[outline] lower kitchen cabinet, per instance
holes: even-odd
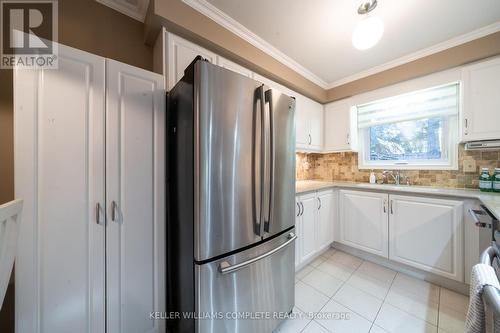
[[[295,217],[296,215],[295,226],[295,232],[297,236],[297,239],[295,243],[295,268],[299,267],[299,266],[301,262],[301,255],[302,251],[301,246],[302,246],[301,242],[302,232],[302,219],[301,215],[302,209],[300,202],[300,199],[297,195],[296,200],[296,212]]]
[[[305,262],[316,254],[318,249],[316,240],[317,218],[317,213],[318,205],[315,193],[303,195],[300,199],[300,203],[302,210],[300,217],[301,221],[301,232],[298,236],[298,239],[301,244],[300,263]]]
[[[339,235],[335,238],[339,243],[374,254],[428,272],[461,282],[464,282],[464,242],[463,219],[464,203],[460,200],[398,195],[363,191],[339,190],[339,218],[338,225]]]
[[[334,211],[334,193],[333,189],[328,191],[322,191],[317,193],[317,198],[319,206],[317,213],[317,244],[318,250],[321,251],[329,247],[333,241]]]
[[[326,190],[313,193],[297,196],[296,201],[297,212],[296,213],[296,232],[298,237],[296,243],[296,253],[295,266],[298,268],[310,261],[323,250],[329,247],[333,240],[334,208],[334,190]]]
[[[395,195],[390,195],[389,214],[389,259],[402,263],[455,280],[463,282],[464,278],[463,235],[463,201]]]
[[[355,248],[387,258],[388,256],[388,223],[387,210],[388,194],[371,192],[359,191],[341,190],[339,193],[339,204],[340,208],[339,217],[339,228],[340,234],[338,240],[341,243]]]

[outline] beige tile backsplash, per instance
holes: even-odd
[[[459,146],[459,170],[453,171],[419,170],[413,171],[404,171],[403,174],[409,178],[412,185],[459,188],[478,188],[478,178],[480,167],[489,167],[491,173],[495,167],[500,167],[500,150],[474,151],[465,151],[463,144]],[[358,170],[358,153],[350,152],[345,152],[341,153],[319,154],[312,154],[296,153],[296,176],[297,180],[351,181],[360,182],[368,182],[369,178],[370,170]],[[469,159],[476,160],[476,172],[463,172],[463,161]],[[380,179],[383,170],[373,170]]]

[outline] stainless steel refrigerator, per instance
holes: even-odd
[[[167,174],[168,183],[167,274],[168,324],[170,332],[224,333],[272,332],[294,305],[295,203],[295,133],[294,118],[295,102],[293,98],[252,79],[212,64],[198,56],[185,71],[184,76],[168,94],[167,127]]]

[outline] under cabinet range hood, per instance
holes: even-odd
[[[500,140],[491,140],[489,141],[483,141],[467,142],[465,145],[465,150],[475,150],[496,149],[500,149]]]

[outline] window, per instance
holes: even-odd
[[[361,169],[384,168],[389,169],[457,169],[457,150],[459,95],[460,87],[458,81],[385,99],[357,106],[358,116],[358,128],[360,140],[359,165]]]

